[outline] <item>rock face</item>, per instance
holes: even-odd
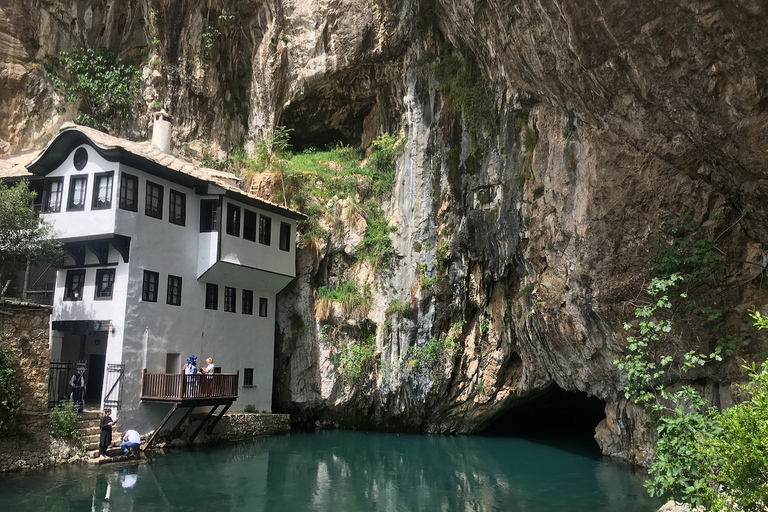
[[[296,145],[337,141],[365,147],[381,132],[402,133],[406,140],[391,196],[383,202],[397,258],[381,268],[354,262],[354,251],[366,229],[365,222],[352,216],[345,234],[304,248],[300,254],[300,277],[280,296],[275,408],[290,413],[294,421],[346,427],[429,432],[478,432],[509,410],[555,386],[597,397],[606,402],[606,417],[596,430],[604,453],[638,463],[646,463],[653,437],[644,427],[642,413],[623,398],[621,377],[612,362],[626,346],[623,323],[631,319],[645,280],[653,241],[663,233],[659,213],[690,216],[728,262],[716,289],[700,290],[700,300],[723,311],[743,340],[732,360],[696,376],[713,403],[727,407],[733,400],[732,383],[740,380],[738,358],[755,356],[765,344],[748,328],[747,308],[768,302],[760,285],[765,268],[768,112],[766,7],[763,2],[566,0],[421,0],[212,1],[203,6],[193,1],[70,2],[9,0],[0,10],[0,139],[0,152],[14,153],[40,144],[71,112],[56,113],[53,87],[40,61],[81,44],[106,45],[142,68],[142,90],[129,136],[145,136],[150,111],[162,105],[175,117],[175,151],[189,156],[220,157],[240,145],[247,148],[278,125],[289,127]],[[372,288],[372,308],[356,315],[331,314],[339,331],[349,338],[375,331],[375,363],[366,378],[353,382],[339,378],[335,349],[316,314],[315,287],[340,280],[344,275]],[[475,67],[487,100],[456,107],[438,71],[449,47]],[[443,356],[428,371],[409,364],[408,348],[428,346],[443,339]],[[705,326],[692,324],[683,339],[705,347],[712,339]]]

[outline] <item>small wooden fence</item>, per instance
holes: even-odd
[[[175,402],[192,402],[197,400],[224,399],[236,399],[238,395],[239,372],[232,374],[215,373],[211,375],[199,374],[193,375],[158,373],[147,373],[146,368],[142,375],[141,400],[146,401]]]

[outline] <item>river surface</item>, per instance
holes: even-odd
[[[596,446],[539,440],[503,437],[403,435],[341,431],[324,431],[263,438],[231,445],[151,454],[142,461],[99,466],[79,465],[0,475],[0,511],[201,511],[327,512],[400,511],[482,512],[486,511],[543,512],[653,512],[663,503],[649,498],[643,487],[644,474],[634,472],[630,467],[602,458]]]

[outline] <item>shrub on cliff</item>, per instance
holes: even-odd
[[[16,421],[18,414],[24,403],[18,378],[15,367],[13,365],[14,356],[10,346],[0,341],[0,434],[8,434],[14,432],[16,425]]]
[[[679,335],[674,334],[674,311],[670,297],[677,283],[688,281],[678,273],[666,278],[653,278],[647,289],[652,302],[636,310],[636,323],[626,325],[627,330],[636,331],[637,335],[628,337],[628,353],[614,364],[623,372],[625,396],[646,409],[659,436],[646,487],[650,494],[705,507],[712,512],[763,512],[768,501],[768,447],[764,441],[768,436],[768,362],[749,365],[750,383],[742,388],[747,400],[722,412],[707,406],[707,400],[691,385],[669,386],[672,376],[682,377],[690,370],[720,358],[724,349],[720,346],[712,353],[703,355],[691,349],[679,357],[670,353],[668,348],[680,343]],[[752,316],[758,329],[768,328],[768,320],[755,311]],[[679,292],[679,298],[686,299],[686,294]]]
[[[139,80],[137,69],[133,66],[117,62],[117,57],[104,46],[97,49],[83,48],[68,52],[61,52],[59,57],[50,59],[46,67],[55,89],[61,93],[65,102],[78,102],[78,115],[77,123],[103,130],[107,127],[115,128],[130,115],[135,92],[138,88]]]

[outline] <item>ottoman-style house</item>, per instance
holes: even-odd
[[[295,211],[249,195],[237,187],[238,178],[233,174],[195,166],[168,154],[170,127],[164,112],[156,114],[153,142],[133,142],[67,123],[42,152],[25,166],[32,189],[38,190],[37,206],[64,246],[65,262],[56,272],[51,321],[50,360],[75,362],[86,366],[87,394],[92,403],[119,409],[120,424],[144,432],[157,428],[158,420],[169,413],[169,404],[198,399],[198,405],[221,404],[209,398],[225,397],[231,410],[242,410],[247,404],[258,410],[271,411],[276,296],[296,275],[296,222],[306,217]],[[212,378],[184,379],[181,369],[191,354],[197,356],[200,368],[208,357],[213,358],[217,373]]]

